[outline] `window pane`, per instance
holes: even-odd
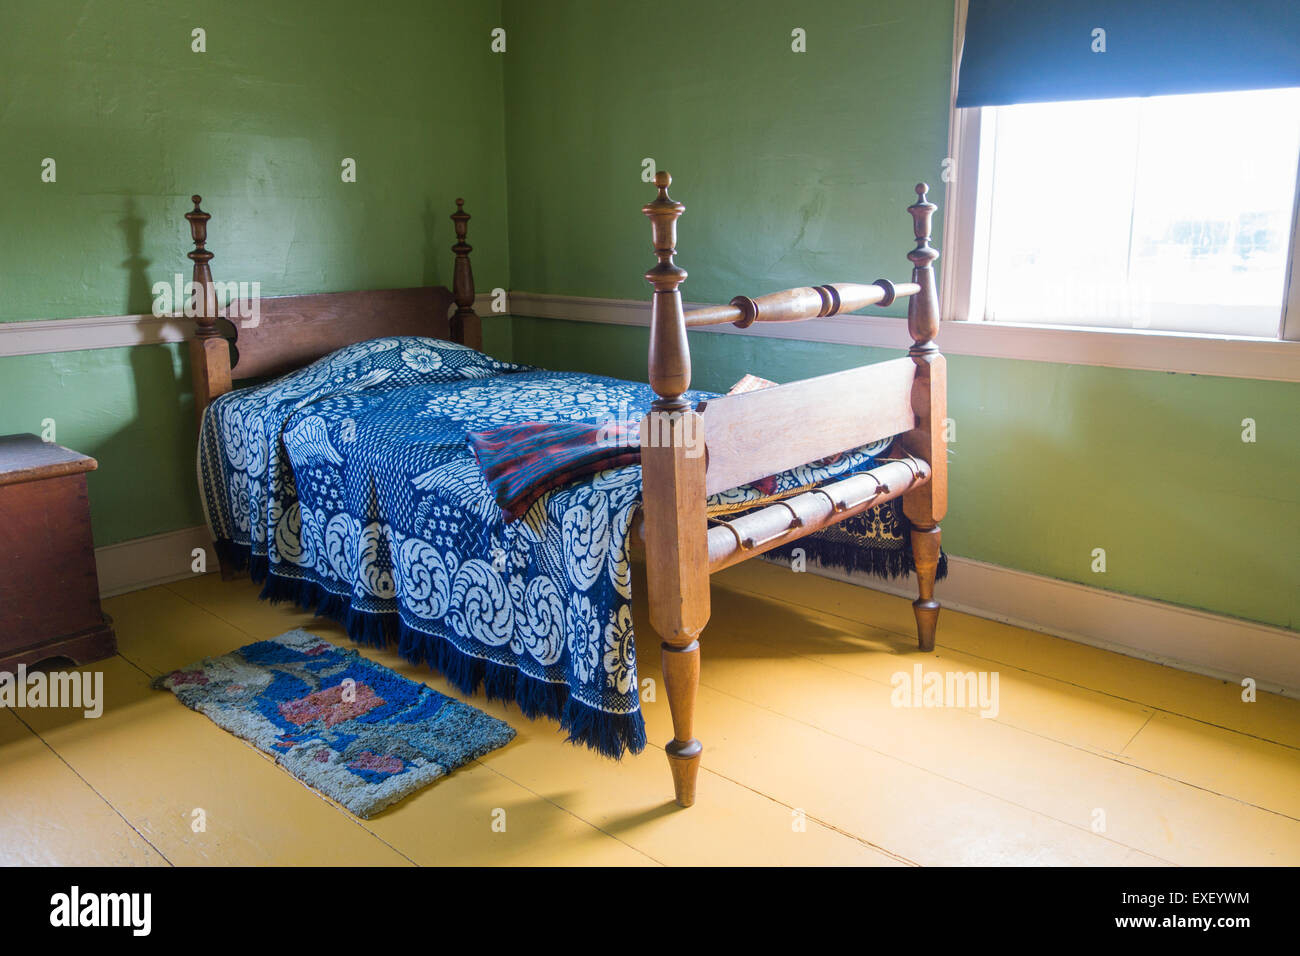
[[[989,208],[987,319],[1276,336],[1282,303],[1300,139],[1300,89],[1291,89],[996,107],[993,170],[987,183]]]

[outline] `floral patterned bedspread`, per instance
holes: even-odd
[[[506,524],[466,442],[468,432],[521,421],[637,421],[656,398],[649,386],[595,375],[546,371],[497,361],[471,349],[431,338],[393,337],[358,343],[271,383],[225,394],[205,410],[199,448],[199,481],[210,526],[222,556],[265,580],[264,598],[292,600],[342,621],[353,639],[379,644],[395,638],[407,659],[430,664],[468,694],[483,686],[489,696],[516,701],[528,717],[545,714],[559,720],[571,738],[613,757],[645,747],[631,610],[630,525],[642,491],[639,465],[609,470],[546,494],[519,520]],[[828,466],[802,466],[756,487],[733,489],[710,502],[727,508],[871,466],[889,440],[844,455]]]

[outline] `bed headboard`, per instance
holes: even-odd
[[[194,209],[186,213],[195,247],[187,255],[193,262],[194,301],[190,307],[196,326],[190,349],[196,407],[199,417],[212,400],[231,389],[234,381],[275,376],[299,368],[346,345],[381,336],[416,335],[444,338],[475,348],[481,347],[481,324],[474,310],[474,284],[466,234],[470,215],[464,211],[464,200],[456,199],[457,211],[451,215],[455,228],[453,291],[441,286],[268,297],[258,300],[256,318],[247,317],[252,308],[246,300],[232,299],[228,318],[209,267],[214,254],[206,248],[209,213],[201,209],[201,196],[193,195]]]

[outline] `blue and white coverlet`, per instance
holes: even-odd
[[[204,412],[199,448],[199,481],[209,523],[223,560],[249,568],[269,599],[291,600],[341,621],[353,639],[379,645],[395,638],[407,659],[430,664],[468,694],[483,686],[490,697],[516,701],[526,715],[556,717],[571,738],[613,757],[645,747],[631,610],[630,525],[641,496],[640,465],[608,470],[543,495],[520,520],[506,523],[465,439],[469,432],[523,421],[637,422],[656,398],[649,386],[595,375],[548,371],[501,362],[459,345],[423,337],[389,337],[352,345],[271,383],[223,394]],[[777,476],[778,493],[870,467],[889,441],[844,454],[830,466],[805,466]],[[772,493],[770,481],[763,489],[735,488],[710,503],[734,507]]]

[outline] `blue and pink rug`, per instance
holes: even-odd
[[[509,742],[516,733],[508,724],[360,656],[356,651],[335,646],[300,629],[256,643],[157,678],[154,687],[171,690],[183,704],[209,717],[218,726],[254,744],[303,782],[337,801],[360,818],[367,818],[466,763]]]

